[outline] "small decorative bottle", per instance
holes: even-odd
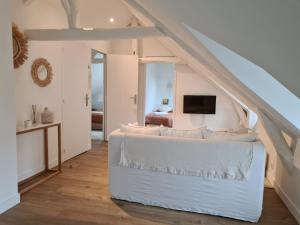
[[[33,122],[32,120],[33,124],[35,124],[37,123],[37,106],[36,105],[32,105],[32,112]]]
[[[54,122],[54,116],[53,112],[52,112],[46,107],[45,107],[43,112],[41,114],[41,120],[43,124],[52,123]]]

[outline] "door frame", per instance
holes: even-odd
[[[104,97],[104,112],[103,129],[103,133],[104,141],[108,141],[107,130],[107,125],[106,127],[107,121],[107,54],[103,53],[102,54],[104,55],[103,60],[103,79]]]
[[[173,73],[174,77],[173,84],[173,91],[172,89],[173,95],[173,128],[175,123],[176,117],[176,103],[177,83],[177,77],[176,66],[177,64],[171,61],[166,60],[164,61],[157,61],[153,60],[153,61],[150,60],[146,62],[139,62],[139,70],[138,79],[139,77],[138,86],[138,98],[140,103],[138,106],[138,121],[139,125],[144,126],[145,126],[145,120],[146,114],[145,116],[146,100],[146,89],[147,81],[146,77],[147,69],[147,65],[153,63],[169,63],[174,65],[174,69]]]
[[[106,130],[107,118],[107,82],[107,68],[106,64],[107,60],[107,54],[103,52],[96,49],[91,48],[91,54],[93,49],[94,50],[102,54],[103,56],[102,62],[103,64],[103,100],[104,101],[103,108],[104,106],[103,115],[103,126],[102,130],[103,134],[103,141],[107,141],[107,134]],[[91,80],[91,96],[92,94],[92,78]],[[92,112],[92,103],[91,105],[91,114]],[[94,64],[92,60],[91,65]],[[92,96],[91,97],[92,99]]]
[[[146,63],[143,63],[139,62],[138,67],[139,65],[138,72],[138,89],[137,93],[138,99],[137,104],[137,117],[138,121],[137,121],[140,126],[144,126],[145,124],[145,120],[146,94]]]

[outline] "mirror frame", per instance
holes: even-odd
[[[39,86],[41,87],[45,87],[49,85],[51,83],[53,76],[52,68],[50,63],[44,58],[38,58],[32,63],[31,72],[32,78],[34,82],[35,83]],[[45,66],[47,72],[47,76],[46,79],[43,80],[39,78],[38,69],[41,66]]]
[[[13,59],[14,67],[15,69],[21,66],[28,58],[28,41],[26,37],[23,33],[19,31],[18,27],[13,23],[12,28],[12,33],[13,51]],[[15,53],[16,51],[16,55]]]

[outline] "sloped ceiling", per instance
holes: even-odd
[[[163,1],[155,0],[150,1],[144,0],[125,0],[126,4],[142,13],[152,20],[153,23],[167,34],[172,39],[174,48],[187,62],[195,71],[206,68],[209,80],[210,79],[221,87],[227,90],[257,111],[265,113],[282,129],[294,137],[298,137],[300,133],[300,125],[297,119],[300,114],[299,99],[285,87],[272,78],[265,70],[252,63],[249,68],[247,75],[243,74],[243,70],[232,70],[226,59],[218,57],[225,54],[228,57],[232,57],[229,49],[222,46],[218,50],[222,50],[220,55],[216,54],[211,46],[207,45],[209,42],[201,40],[197,34],[201,34],[197,27],[201,26],[212,27],[211,30],[215,32],[225,39],[229,37],[221,32],[216,32],[218,21],[223,20],[222,13],[219,16],[220,11],[216,11],[210,7],[217,3],[221,6],[224,2],[233,4],[236,0],[208,0],[191,0],[187,1],[173,0],[167,0]],[[288,94],[287,98],[290,105],[282,104],[277,104],[275,94],[282,93]],[[243,39],[244,36],[241,30],[234,34],[232,43],[234,47],[240,46],[234,44],[236,40]],[[263,81],[264,83],[257,85],[256,90],[253,89],[254,76],[265,76],[257,82]],[[235,55],[240,58],[236,63],[243,63],[247,60],[237,54]],[[255,6],[260,2],[267,1],[271,2],[271,0],[249,1],[253,2]],[[227,21],[225,16],[225,25],[230,26],[232,21]],[[293,74],[289,77],[293,82],[297,82],[297,78],[293,78]],[[243,25],[247,26],[247,22],[241,20]],[[284,103],[285,96],[282,96],[281,103]],[[251,78],[253,72],[256,73],[255,71],[260,71]],[[276,60],[272,60],[271,65],[275,64]],[[240,8],[230,5],[236,10]],[[269,94],[267,89],[272,86]],[[202,10],[206,12],[201,17]],[[236,13],[242,18],[243,14]],[[205,14],[213,15],[215,16],[204,16]],[[250,67],[257,67],[254,71]],[[245,0],[238,0],[244,3]],[[269,55],[264,55],[267,59]],[[239,78],[245,78],[247,76],[243,81]],[[269,81],[273,79],[274,83]],[[252,6],[252,10],[256,8]],[[271,96],[274,92],[274,97]]]
[[[298,97],[300,97],[300,74],[299,70],[300,54],[300,31],[299,27],[300,21],[300,4],[298,0],[203,0],[150,0],[138,0],[136,1],[149,11],[153,12],[161,18],[164,19],[168,18],[180,24],[183,23],[189,26],[253,62],[261,67],[268,72]]]
[[[233,52],[221,45],[208,38],[202,34],[193,29],[189,27],[187,28],[195,35],[197,39],[201,41],[210,52],[233,74],[237,77],[239,81],[245,85],[252,91],[262,98],[266,104],[270,105],[284,117],[297,127],[300,128],[300,122],[299,118],[300,110],[300,99],[298,98],[268,73],[264,70],[253,63],[245,59],[239,55]],[[266,83],[268,86],[266,89]]]

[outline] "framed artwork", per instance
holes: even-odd
[[[164,98],[163,100],[162,98],[162,104],[164,105],[168,105],[169,103],[169,99],[168,98]]]

